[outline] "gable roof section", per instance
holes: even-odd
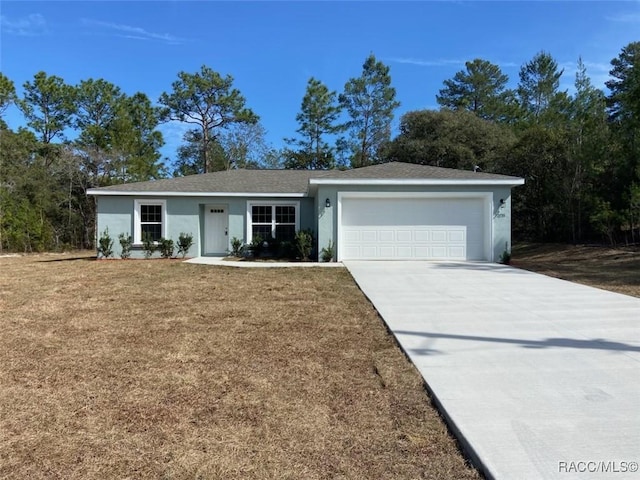
[[[336,176],[310,178],[310,185],[332,184],[337,185],[357,184],[376,185],[503,185],[519,185],[524,183],[524,179],[505,175],[471,171],[399,162],[391,162],[357,169],[347,170]]]
[[[337,185],[355,185],[359,184],[376,185],[516,185],[524,183],[523,179],[509,176],[397,162],[393,162],[350,170],[232,170],[158,180],[116,185],[91,189],[86,192],[91,195],[186,196],[269,196],[300,197],[307,196],[310,187],[326,184]]]
[[[214,193],[229,195],[251,194],[286,195],[304,196],[307,192],[310,178],[326,172],[319,172],[308,170],[239,170],[222,171],[174,178],[124,184],[92,189],[88,193],[96,195],[125,194],[144,194],[149,195],[178,194],[207,195]]]

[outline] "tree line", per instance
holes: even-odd
[[[293,149],[287,147],[282,154],[286,168],[354,168],[382,162],[399,161],[520,176],[527,182],[513,191],[513,238],[539,241],[633,243],[640,241],[640,42],[633,42],[623,48],[618,56],[611,61],[610,79],[606,82],[607,94],[593,85],[580,58],[571,93],[559,87],[564,72],[550,53],[542,51],[520,67],[517,87],[508,89],[509,78],[498,66],[483,58],[465,62],[465,68],[446,81],[436,97],[440,110],[410,111],[401,117],[399,132],[392,140],[390,129],[393,113],[397,107],[388,69],[372,56],[367,59],[360,77],[349,80],[339,96],[315,79],[310,79],[298,118],[298,138],[288,140]],[[340,112],[347,112],[348,121],[341,121]],[[325,139],[337,137],[331,146]]]
[[[130,96],[103,79],[89,79],[72,86],[59,77],[40,72],[23,85],[23,94],[19,99],[12,81],[0,72],[0,250],[27,251],[92,247],[94,243],[95,203],[85,195],[88,188],[236,168],[288,168],[303,169],[356,168],[392,160],[516,175],[526,179],[525,185],[514,189],[513,216],[514,238],[574,242],[595,241],[636,242],[640,233],[640,42],[632,42],[612,61],[607,94],[593,85],[580,59],[572,93],[559,89],[563,71],[548,52],[540,52],[520,68],[518,86],[508,89],[509,79],[498,66],[485,59],[470,60],[452,79],[445,79],[436,99],[441,109],[408,112],[401,117],[399,133],[392,139],[393,112],[399,107],[389,68],[371,54],[366,58],[360,75],[348,80],[339,94],[315,78],[309,79],[296,120],[299,128],[280,150],[266,145],[264,129],[229,75],[223,76],[206,66],[194,73],[179,72],[176,82],[154,103],[142,92]],[[160,149],[165,143],[158,126],[167,121],[182,122],[189,126],[173,162],[161,158]],[[12,131],[1,118],[10,104],[17,105],[27,125]]]
[[[401,159],[413,155],[422,155],[443,166],[468,168],[472,163],[487,171],[520,176],[526,179],[525,185],[514,189],[513,223],[515,238],[568,242],[602,241],[636,243],[639,236],[640,196],[640,41],[624,46],[619,55],[611,61],[610,79],[606,83],[608,95],[593,86],[583,63],[579,60],[572,94],[559,89],[563,71],[549,53],[541,52],[519,69],[519,81],[515,89],[506,89],[508,79],[495,65],[483,60],[468,61],[465,69],[446,82],[436,99],[443,109],[439,112],[416,112],[403,116],[400,135],[391,142],[391,158]],[[423,122],[441,130],[425,142],[429,135]],[[451,130],[458,132],[453,139]]]

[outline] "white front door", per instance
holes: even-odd
[[[228,252],[228,219],[227,206],[223,205],[205,205],[205,227],[204,254],[223,254]]]

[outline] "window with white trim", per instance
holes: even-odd
[[[165,236],[166,226],[166,200],[135,200],[134,227],[134,244],[141,244],[146,234],[155,242]]]
[[[273,237],[281,241],[293,241],[295,237],[296,232],[299,228],[299,203],[249,203],[248,208],[248,236],[251,241],[258,236],[267,241]]]

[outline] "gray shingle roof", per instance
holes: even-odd
[[[390,162],[367,167],[343,171],[334,178],[349,179],[426,179],[459,180],[515,180],[518,178],[504,175],[447,168],[400,162]]]
[[[97,192],[103,191],[134,192],[180,192],[197,193],[202,192],[241,193],[303,193],[307,191],[310,177],[325,173],[305,170],[238,170],[224,171],[166,179],[111,186],[96,189]]]
[[[436,167],[398,162],[388,163],[344,171],[338,170],[233,170],[159,180],[116,185],[94,189],[90,192],[95,194],[120,192],[124,194],[128,192],[161,193],[203,193],[207,192],[226,193],[262,193],[285,194],[304,194],[308,191],[310,179],[332,179],[385,180],[421,179],[466,180],[518,180],[517,177]]]

